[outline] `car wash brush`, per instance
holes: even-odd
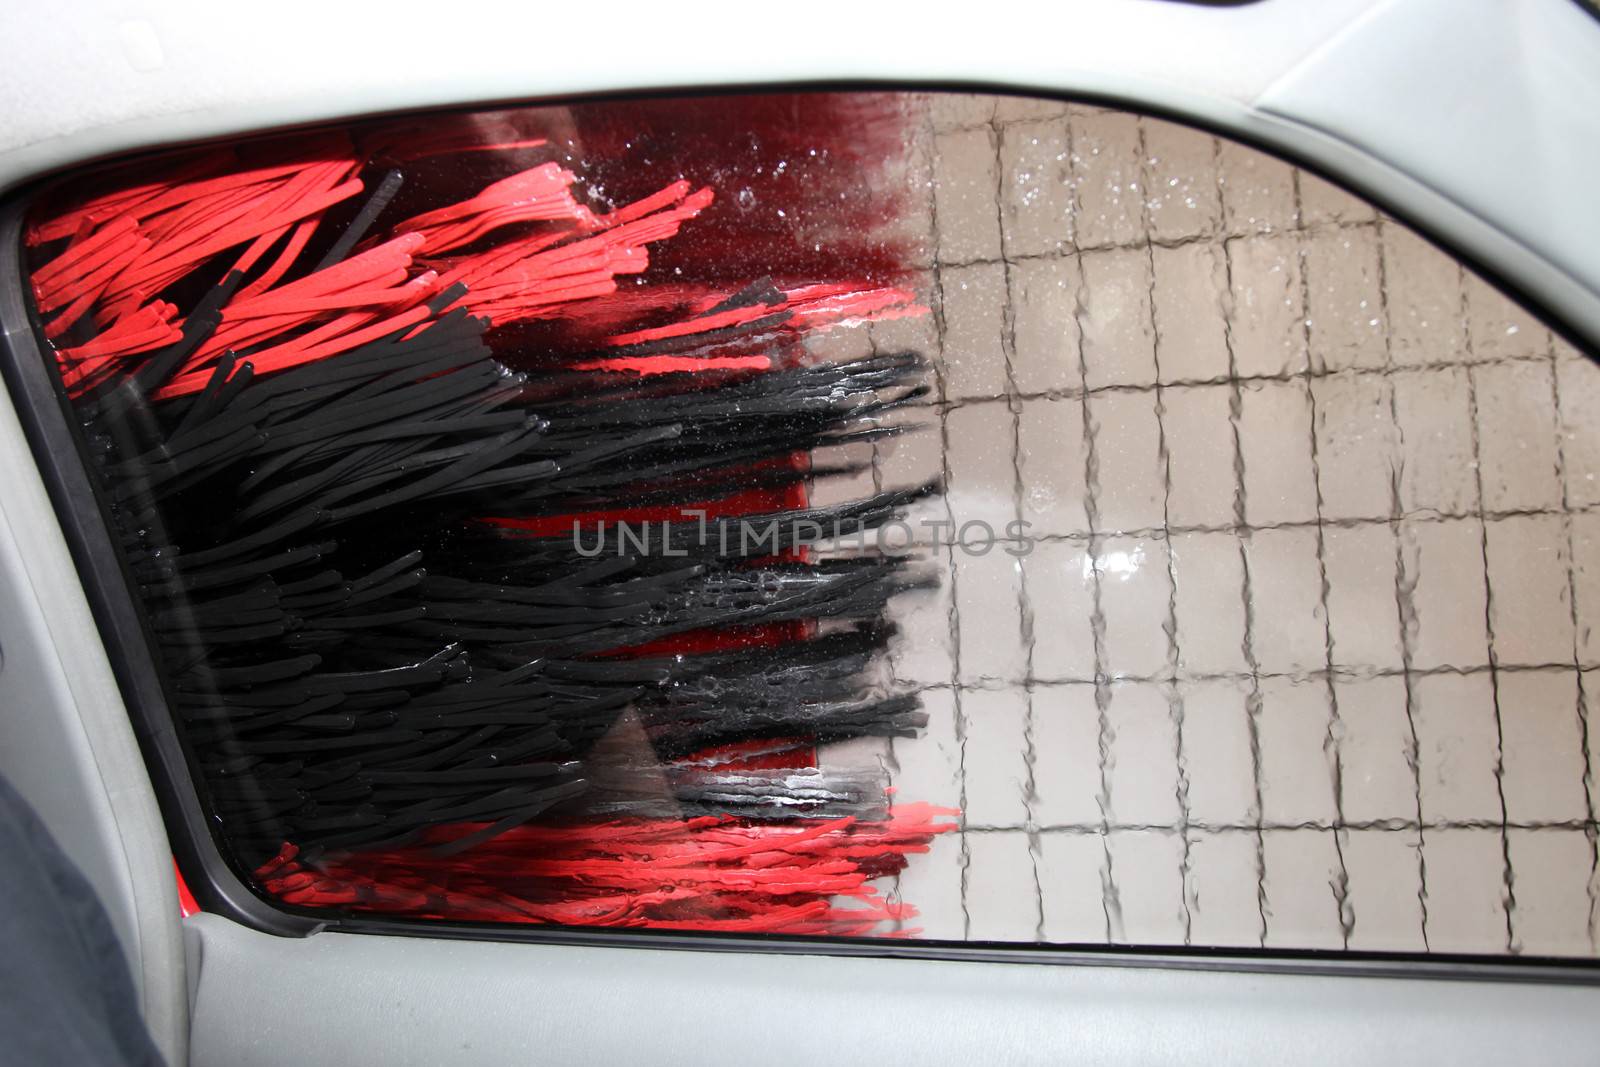
[[[180,152],[107,169],[50,192],[26,229],[37,330],[47,342],[164,684],[166,701],[223,853],[261,894],[296,909],[454,920],[856,934],[902,929],[909,911],[874,886],[949,827],[948,811],[895,798],[880,766],[832,766],[824,754],[838,741],[914,736],[927,722],[916,696],[888,681],[889,600],[937,581],[913,555],[883,551],[875,535],[937,484],[814,504],[808,487],[864,468],[816,459],[893,437],[930,393],[923,357],[896,349],[823,360],[810,343],[828,331],[927,311],[879,268],[771,248],[769,216],[748,236],[741,194],[682,176],[630,175],[637,151],[602,124],[575,160],[570,111],[532,110],[303,134]]]

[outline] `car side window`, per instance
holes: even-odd
[[[1597,949],[1594,745],[1589,731],[1600,614],[1600,372],[1591,360],[1418,232],[1323,178],[1222,136],[1127,110],[1040,99],[943,93],[832,92],[607,101],[389,119],[170,152],[66,177],[27,204],[22,267],[43,353],[100,503],[93,515],[145,640],[118,650],[160,690],[133,711],[171,725],[206,848],[271,907],[331,920],[651,930],[1055,946],[1592,958]]]

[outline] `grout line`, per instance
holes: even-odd
[[[948,623],[952,654],[952,680],[955,730],[958,749],[959,865],[960,875],[959,888],[964,940],[970,938],[971,918],[968,897],[971,856],[966,830],[967,792],[966,771],[967,725],[959,684],[961,665],[961,645],[958,600],[958,579],[953,550],[946,553],[950,593]],[[942,269],[937,252],[941,238],[936,195],[930,197],[930,219],[936,259],[931,269],[934,287],[935,307],[931,309],[940,354],[935,366],[938,395],[943,402],[947,389],[945,349],[946,331]],[[948,485],[950,480],[948,408],[941,406],[939,419],[943,484]],[[949,513],[948,495],[943,497]]]
[[[1035,713],[1032,689],[1024,685],[1024,780],[1022,785],[1029,856],[1035,895],[1035,941],[1045,941],[1045,912],[1040,870],[1042,859],[1041,844],[1038,834],[1032,830],[1038,800],[1036,774]],[[1012,264],[1008,248],[1004,213],[1004,169],[1003,134],[997,126],[993,133],[996,168],[995,206],[1001,251],[1004,300],[1001,344],[1004,358],[1008,398],[1016,396],[1016,332]],[[1011,565],[1017,569],[1020,635],[1028,676],[1034,675],[1034,618],[1025,569],[1017,558]],[[1024,480],[1021,461],[1021,403],[1013,399],[1008,402],[1011,415],[1011,461],[1013,476],[1013,506],[1016,519],[1021,520]]]
[[[1309,411],[1309,446],[1315,509],[1314,526],[1320,609],[1322,615],[1324,652],[1328,672],[1324,681],[1329,713],[1322,749],[1329,766],[1332,795],[1337,822],[1344,823],[1343,796],[1343,757],[1340,739],[1343,733],[1338,692],[1332,672],[1335,661],[1326,559],[1326,540],[1323,519],[1324,503],[1318,434],[1319,411],[1316,392],[1309,380],[1304,391]],[[1316,360],[1311,328],[1312,319],[1300,170],[1291,171],[1297,230],[1294,252],[1297,258],[1301,307],[1300,333],[1305,349],[1305,361],[1308,368],[1326,361]],[[1331,886],[1340,928],[1342,947],[1348,950],[1355,923],[1353,902],[1350,898],[1348,869],[1344,855],[1344,843],[1336,832],[1333,842],[1339,868]]]
[[[1567,549],[1567,591],[1573,638],[1573,663],[1577,685],[1576,714],[1584,769],[1580,785],[1583,794],[1587,820],[1592,823],[1596,815],[1592,792],[1593,770],[1590,761],[1590,729],[1586,686],[1579,646],[1580,623],[1578,618],[1575,546],[1569,501],[1565,449],[1565,421],[1559,390],[1559,360],[1552,340],[1549,351],[1552,402],[1554,406],[1557,474],[1561,489],[1562,523]],[[1595,873],[1600,870],[1600,843],[1592,833],[1589,838],[1590,854],[1590,873],[1586,881],[1589,908],[1586,926],[1592,953],[1600,949],[1596,936],[1596,923],[1600,908]]]
[[[1245,631],[1242,643],[1249,687],[1245,697],[1245,720],[1250,732],[1250,767],[1252,792],[1251,807],[1256,817],[1256,907],[1262,915],[1258,938],[1264,948],[1267,943],[1267,839],[1260,833],[1265,804],[1262,795],[1261,735],[1261,666],[1256,658],[1256,599],[1251,588],[1250,553],[1246,548],[1247,534],[1238,540],[1238,559],[1243,580],[1240,584],[1240,596],[1245,604]],[[1243,399],[1236,388],[1234,394],[1235,405],[1229,420],[1234,422],[1235,447],[1234,468],[1238,475],[1238,507],[1245,508],[1245,461],[1242,450],[1238,450],[1238,423]]]
[[[1164,687],[1173,732],[1174,793],[1182,829],[1179,879],[1184,945],[1191,944],[1193,920],[1187,892],[1191,877],[1191,844],[1187,830],[1190,814],[1188,802],[1189,785],[1183,739],[1185,706],[1182,693],[1175,684]],[[1154,408],[1157,427],[1158,461],[1162,477],[1162,530],[1170,530],[1170,510],[1172,487],[1171,459],[1164,421],[1165,410],[1161,366],[1162,338],[1157,314],[1154,251],[1150,236],[1149,201],[1146,196],[1142,211],[1146,240],[1145,248],[1149,275],[1148,299],[1153,359],[1156,383]],[[1169,533],[1167,540],[1167,564],[1168,588],[1167,616],[1163,624],[1167,639],[1167,664],[1169,672],[1176,675],[1181,658],[1178,640],[1177,609],[1177,580],[1174,554]],[[1149,151],[1145,136],[1144,120],[1136,119],[1143,180],[1148,191],[1150,180],[1148,169]]]
[[[1040,824],[1037,828],[1041,834],[1099,834],[1133,832],[1175,835],[1191,832],[1217,835],[1292,832],[1328,834],[1344,831],[1408,833],[1420,831],[1472,831],[1498,834],[1504,826],[1511,830],[1534,833],[1587,833],[1600,829],[1600,824],[1592,820],[1538,821],[1502,823],[1494,819],[1444,820],[1422,822],[1405,818],[1385,818],[1345,822],[1309,820],[1296,822],[1211,822],[1193,819],[1186,827],[1170,823],[1069,822]],[[1013,833],[1025,830],[1025,826],[1001,824],[968,826],[970,833]]]
[[[997,547],[1006,545],[1027,549],[1040,544],[1085,542],[1097,537],[1141,538],[1161,540],[1180,535],[1209,534],[1244,536],[1267,531],[1316,529],[1319,524],[1315,518],[1256,524],[1199,524],[1130,528],[1123,529],[1036,534],[1017,537],[1006,536],[997,531],[992,541]],[[1600,503],[1564,510],[1557,508],[1535,508],[1507,511],[1444,513],[1428,510],[1393,516],[1333,519],[1325,517],[1320,524],[1323,529],[1358,530],[1373,527],[1455,523],[1470,520],[1489,522],[1520,518],[1558,518],[1600,513]],[[952,545],[957,543],[957,538],[940,538],[930,541],[911,540],[910,546]],[[1599,659],[1589,665],[1600,665]]]
[[[1414,638],[1419,622],[1415,598],[1416,578],[1408,574],[1399,522],[1395,521],[1390,525],[1394,548],[1396,612],[1398,616],[1407,740],[1404,755],[1412,777],[1413,795],[1418,832],[1416,848],[1420,934],[1424,952],[1431,951],[1428,929],[1428,893],[1425,831],[1421,829],[1423,821],[1422,783],[1420,765],[1420,744],[1416,726],[1417,697],[1414,682]],[[1402,494],[1405,460],[1405,430],[1399,417],[1397,395],[1391,383],[1388,394],[1390,420],[1395,432],[1396,453],[1390,471],[1390,517],[1397,521],[1404,513]],[[1384,224],[1379,230],[1379,282],[1380,310],[1385,326],[1383,338],[1387,366],[1393,366],[1392,338],[1387,279],[1387,249]]]
[[[1114,738],[1108,715],[1111,696],[1106,671],[1106,618],[1103,607],[1101,570],[1097,562],[1099,543],[1098,529],[1100,518],[1098,501],[1099,475],[1095,427],[1086,391],[1080,397],[1084,443],[1085,485],[1084,505],[1089,529],[1088,549],[1091,589],[1091,631],[1094,655],[1094,695],[1097,712],[1097,738],[1099,785],[1097,797],[1102,826],[1109,827],[1111,819],[1110,775],[1111,744]],[[1101,870],[1102,906],[1105,919],[1105,938],[1108,942],[1120,939],[1122,928],[1120,896],[1116,885],[1108,836],[1101,835],[1104,865]],[[1085,312],[1085,286],[1081,270],[1074,294],[1074,327],[1077,333],[1080,376],[1087,382],[1087,358],[1084,352],[1082,323]],[[1075,160],[1075,132],[1069,119],[1067,126],[1067,150],[1069,158]],[[1074,183],[1070,198],[1072,218],[1077,218],[1081,208]]]
[[[1486,645],[1496,738],[1494,758],[1494,774],[1498,801],[1501,813],[1501,843],[1503,870],[1504,915],[1507,952],[1514,955],[1520,953],[1514,934],[1513,917],[1516,904],[1514,878],[1509,846],[1508,819],[1504,787],[1504,736],[1495,635],[1493,620],[1494,593],[1488,560],[1487,539],[1487,524],[1480,519],[1480,550],[1484,577]],[[1469,366],[1467,376],[1474,479],[1480,513],[1484,506],[1479,417],[1476,374]],[[1467,287],[1462,283],[1461,307],[1465,346],[1472,348],[1471,321],[1467,306]]]
[[[1253,792],[1252,807],[1256,822],[1257,901],[1260,918],[1259,939],[1262,946],[1266,943],[1268,910],[1265,877],[1265,839],[1261,830],[1264,819],[1263,758],[1261,743],[1261,719],[1263,704],[1259,666],[1254,650],[1255,613],[1250,561],[1245,538],[1238,540],[1242,574],[1241,593],[1244,610],[1244,620],[1242,645],[1246,663],[1249,669],[1246,702],[1248,736],[1251,759]],[[1237,468],[1241,475],[1241,504],[1243,464],[1241,459]]]
[[[1474,361],[1449,360],[1412,364],[1395,364],[1381,367],[1361,366],[1334,368],[1307,368],[1283,373],[1233,374],[1200,378],[1182,378],[1165,382],[1121,383],[1031,391],[1010,391],[1000,395],[961,397],[914,405],[910,407],[959,407],[990,403],[1005,403],[1017,400],[1074,400],[1086,395],[1152,393],[1158,388],[1198,388],[1230,385],[1236,382],[1250,384],[1285,384],[1314,381],[1329,378],[1373,378],[1388,379],[1420,373],[1471,368],[1514,367],[1521,365],[1546,365],[1550,357],[1543,355],[1514,355]],[[1027,257],[1017,257],[1013,259],[989,262],[1004,266],[1014,266]],[[1055,258],[1064,260],[1078,258],[1075,253],[1065,253]],[[1225,245],[1234,243],[1232,238]]]
[[[1268,909],[1266,898],[1263,782],[1260,725],[1262,702],[1259,665],[1254,652],[1254,606],[1249,557],[1246,545],[1251,533],[1246,529],[1235,537],[1241,564],[1241,596],[1244,616],[1241,649],[1247,668],[1246,720],[1252,771],[1252,811],[1256,826],[1254,836],[1257,883],[1256,890],[1259,924],[1257,941],[1263,948],[1266,942]],[[1237,527],[1245,528],[1247,511],[1246,473],[1241,429],[1243,398],[1233,334],[1234,320],[1232,241],[1225,241],[1222,246],[1227,289],[1224,298],[1224,337],[1228,360],[1230,420],[1233,444],[1233,466],[1235,477],[1234,512]],[[1222,173],[1220,140],[1213,138],[1213,156],[1218,184],[1219,201],[1225,214],[1228,210]]]
[[[1425,678],[1438,676],[1469,677],[1496,672],[1503,674],[1568,674],[1576,669],[1570,661],[1520,665],[1504,664],[1492,668],[1488,665],[1462,666],[1448,665],[1424,668],[1355,667],[1339,666],[1298,671],[1183,671],[1150,675],[1121,674],[1107,677],[1106,681],[1119,685],[1140,684],[1160,685],[1217,682],[1248,683],[1254,679],[1287,681],[1295,685],[1326,680],[1330,676],[1341,681],[1363,681],[1386,678]],[[1019,685],[1041,688],[1088,686],[1096,684],[1094,677],[1075,677],[1053,678],[1020,677],[1016,678],[987,678],[972,682],[908,683],[911,691],[958,689],[969,692],[988,691]],[[1595,670],[1592,665],[1582,670]]]
[[[1166,250],[1176,250],[1203,244],[1213,245],[1236,239],[1268,238],[1292,232],[1320,235],[1352,231],[1373,231],[1379,224],[1377,218],[1357,221],[1325,222],[1295,227],[1293,231],[1286,231],[1269,226],[1233,229],[1226,226],[1215,227],[1180,237],[1150,237],[1150,245]],[[1075,232],[1072,236],[1072,252],[1015,253],[1013,263],[1046,260],[1065,255],[1083,253],[1094,254],[1124,251],[1142,251],[1146,246],[1145,240],[1096,242],[1092,244],[1080,244]],[[936,246],[935,256],[938,264],[947,267],[967,267],[994,264],[997,259],[981,256],[965,259],[939,257]],[[997,128],[994,124],[984,124],[964,128],[963,133],[985,129],[997,132],[1015,124],[1005,124]],[[1069,124],[1068,137],[1070,146],[1071,132]]]

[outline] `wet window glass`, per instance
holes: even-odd
[[[1229,140],[1131,112],[1042,100],[931,93],[841,93],[656,99],[422,116],[166,153],[63,180],[32,203],[23,250],[40,340],[70,407],[215,842],[242,879],[276,906],[323,915],[982,942],[1581,956],[1596,953],[1595,795],[1589,726],[1600,597],[1600,370],[1535,319],[1406,226],[1316,176]]]

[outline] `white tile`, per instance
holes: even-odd
[[[1083,379],[1079,348],[1078,304],[1082,289],[1082,279],[1076,258],[1064,257],[1015,261],[1008,268],[1013,355],[1012,374],[1017,391],[1027,395],[1082,389]]]
[[[1017,123],[1004,128],[1000,136],[1001,223],[1008,257],[1051,255],[1071,250],[1074,234],[1074,193],[1067,121],[1063,116]]]
[[[955,625],[950,577],[950,548],[942,546],[931,550],[925,565],[936,578],[936,584],[903,593],[891,599],[887,608],[887,616],[897,629],[889,643],[889,662],[892,674],[897,681],[914,684],[947,684],[954,681],[954,657]]]
[[[1381,368],[1387,364],[1386,331],[1380,287],[1381,272],[1377,233],[1371,228],[1342,227],[1309,234],[1303,244],[1312,367],[1333,370],[1353,368]]]
[[[1101,837],[1094,834],[1050,833],[1042,835],[1039,874],[1042,889],[1045,940],[1053,944],[1105,944],[1108,939],[1107,920],[1103,897],[1103,884],[1106,850]]]
[[[1308,363],[1297,236],[1282,234],[1229,240],[1226,245],[1231,283],[1232,308],[1231,333],[1235,372],[1241,376],[1278,376],[1306,371]]]
[[[1465,367],[1450,367],[1445,369],[1397,372],[1390,377],[1397,421],[1401,506],[1406,514],[1461,515],[1477,510],[1478,496],[1471,389]]]
[[[1306,227],[1367,222],[1376,219],[1376,212],[1371,204],[1354,194],[1350,193],[1311,173],[1301,170],[1298,175],[1302,222]]]
[[[1098,477],[1092,485],[1099,512],[1099,530],[1114,532],[1152,529],[1164,525],[1165,466],[1161,448],[1161,429],[1157,416],[1153,392],[1124,393],[1118,392],[1090,396],[1087,411],[1093,438]]]
[[[1572,578],[1575,603],[1575,643],[1578,657],[1585,666],[1600,663],[1600,513],[1590,512],[1570,515],[1572,547]]]
[[[1333,750],[1328,738],[1331,712],[1326,684],[1321,680],[1298,682],[1282,678],[1262,678],[1261,683],[1261,709],[1256,719],[1260,746],[1262,812],[1264,821],[1275,824],[1332,823],[1336,815],[1333,782]]]
[[[1495,718],[1494,695],[1488,673],[1466,675],[1442,674],[1413,678],[1412,717],[1418,739],[1418,776],[1420,781],[1422,818],[1425,823],[1481,821],[1499,821],[1501,814],[1496,774],[1499,757],[1499,736]]]
[[[1083,249],[1142,240],[1145,236],[1142,205],[1145,198],[1138,117],[1125,112],[1108,111],[1095,114],[1074,114],[1071,119],[1073,173],[1078,197],[1078,244]]]
[[[958,549],[955,553],[955,594],[958,622],[958,678],[964,684],[975,684],[986,681],[1020,681],[1026,674],[1026,650],[1023,640],[1020,604],[1021,582],[1019,566],[1015,558],[998,548],[982,556]]]
[[[969,865],[967,871],[966,902],[970,922],[968,938],[975,941],[1034,942],[1042,922],[1032,854],[1029,850],[1027,833],[1019,831],[998,833],[968,833]]]
[[[1184,767],[1188,782],[1187,803],[1190,821],[1210,826],[1234,826],[1255,822],[1255,788],[1247,698],[1248,682],[1220,680],[1186,683],[1182,688],[1184,704],[1183,737]]]
[[[1480,464],[1484,507],[1489,511],[1556,509],[1561,506],[1562,488],[1558,473],[1557,434],[1551,366],[1547,363],[1516,362],[1473,367],[1471,371],[1477,403]]]
[[[1244,466],[1245,516],[1251,526],[1313,521],[1317,515],[1316,484],[1311,452],[1312,412],[1309,395],[1304,381],[1247,383],[1242,387],[1240,399],[1239,437]]]
[[[1184,905],[1183,864],[1183,841],[1177,834],[1142,831],[1112,832],[1108,838],[1112,877],[1116,890],[1118,923],[1113,923],[1113,941],[1134,945],[1183,945],[1186,924]]]
[[[1600,353],[1593,349],[1582,349],[1569,340],[1556,334],[1552,334],[1552,348],[1554,356],[1558,362],[1585,361],[1593,363],[1600,358]]]
[[[1589,925],[1591,902],[1588,890],[1593,864],[1594,848],[1584,831],[1538,831],[1510,830],[1507,845],[1514,874],[1515,909],[1511,912],[1512,948],[1524,955],[1563,956],[1592,956],[1596,952]]]
[[[1144,248],[1130,249],[1107,249],[1082,253],[1080,262],[1083,278],[1081,306],[1078,319],[1081,329],[1085,384],[1091,390],[1113,385],[1148,386],[1156,382],[1155,338],[1150,300],[1151,280],[1150,257]]]
[[[1415,821],[1418,816],[1418,780],[1412,769],[1414,754],[1404,678],[1396,676],[1381,676],[1368,679],[1335,681],[1335,692],[1339,713],[1338,736],[1342,814],[1345,822],[1356,823],[1383,820]]]
[[[1504,892],[1504,852],[1499,830],[1427,830],[1422,840],[1427,892],[1427,931],[1430,950],[1435,953],[1506,953],[1508,945]]]
[[[1470,341],[1474,358],[1480,361],[1550,354],[1550,334],[1534,317],[1475,275],[1468,273],[1464,277]]]
[[[876,471],[879,487],[884,491],[916,489],[943,482],[945,458],[942,421],[939,412],[931,406],[919,405],[890,412],[883,421],[904,428],[899,434],[874,442]],[[903,520],[912,530],[910,541],[919,544],[952,541],[948,503],[942,493],[934,492],[905,506]],[[896,541],[907,540],[900,531],[896,531]]]
[[[1152,247],[1155,322],[1159,343],[1159,375],[1162,382],[1223,380],[1227,377],[1230,362],[1224,298],[1228,290],[1225,254],[1219,244],[1191,243],[1171,248]]]
[[[1420,839],[1414,830],[1353,830],[1340,835],[1341,849],[1348,874],[1351,915],[1354,920],[1348,948],[1358,951],[1420,952],[1425,950],[1421,890]]]
[[[891,779],[898,798],[909,801],[922,801],[944,807],[960,808],[962,746],[958,729],[955,696],[951,689],[928,689],[921,694],[922,707],[929,720],[926,729],[915,739],[896,739],[892,749]]]
[[[964,689],[957,698],[965,726],[963,758],[967,824],[985,827],[1021,826],[1028,820],[1027,797],[1029,775],[1026,758],[1028,695],[1018,687],[999,690]]]
[[[1036,805],[1033,810],[1038,823],[1045,826],[1096,825],[1103,821],[1099,798],[1101,792],[1099,715],[1093,684],[1039,687],[1033,690]]]
[[[1259,871],[1256,834],[1233,832],[1214,834],[1195,832],[1191,838],[1187,892],[1192,945],[1214,947],[1256,947],[1262,944],[1262,920],[1258,896]]]
[[[1245,616],[1244,585],[1244,562],[1237,536],[1230,533],[1174,534],[1170,540],[1175,575],[1178,666],[1181,672],[1204,674],[1246,671],[1248,667],[1244,652]]]
[[[1251,614],[1250,645],[1259,670],[1277,673],[1326,669],[1327,633],[1321,599],[1321,577],[1317,561],[1316,529],[1304,527],[1258,530],[1244,542],[1250,585]]]
[[[1600,364],[1583,357],[1561,359],[1557,365],[1558,401],[1562,430],[1562,451],[1566,481],[1566,497],[1568,505],[1573,507],[1588,506],[1600,503]]]
[[[1168,549],[1165,541],[1153,538],[1131,538],[1113,537],[1100,541],[1093,565],[1099,576],[1101,609],[1105,620],[1103,669],[1113,677],[1147,677],[1168,673],[1173,665],[1170,634],[1172,589],[1168,568]]]
[[[1343,935],[1335,887],[1341,874],[1333,830],[1280,830],[1264,832],[1265,875],[1264,879],[1266,932],[1266,947],[1304,949],[1342,949]]]
[[[1095,649],[1092,622],[1094,607],[1092,566],[1088,559],[1088,541],[1037,542],[1021,563],[1033,621],[1032,677],[1043,680],[1092,680],[1095,675]]]
[[[997,196],[999,176],[998,163],[993,131],[986,127],[939,133],[935,140],[934,178],[939,260],[944,263],[966,263],[981,260],[997,260],[1000,256],[1000,232]]]
[[[1589,817],[1584,778],[1586,765],[1581,736],[1582,731],[1576,671],[1500,672],[1497,687],[1504,770],[1501,781],[1507,819],[1512,822],[1565,822]]]
[[[1311,388],[1315,407],[1317,480],[1321,496],[1321,512],[1324,520],[1385,519],[1395,512],[1397,435],[1388,383],[1384,375],[1344,373],[1315,380]]]
[[[1021,519],[1028,524],[1025,532],[1031,537],[1088,532],[1089,526],[1086,508],[1086,444],[1084,436],[1082,403],[1076,399],[1037,399],[1023,401],[1017,423],[1019,472],[1021,477]]]
[[[1119,683],[1111,686],[1107,718],[1111,732],[1110,757],[1108,761],[1111,808],[1107,815],[1112,822],[1127,825],[1175,825],[1181,816],[1177,796],[1177,731],[1166,685],[1147,683]]]
[[[1396,589],[1397,577],[1397,547],[1395,535],[1386,523],[1348,527],[1326,527],[1323,532],[1326,587],[1334,665],[1358,669],[1398,669],[1403,663]]]
[[[961,834],[945,833],[934,836],[927,852],[908,856],[907,866],[898,877],[899,899],[916,912],[903,918],[904,930],[926,940],[962,940],[965,936],[966,919],[962,898],[963,866]]]
[[[1466,668],[1487,665],[1488,652],[1481,524],[1475,519],[1400,523],[1403,574],[1402,587],[1409,597],[1413,614],[1405,622],[1415,668],[1424,669],[1447,666]]]
[[[1410,366],[1454,362],[1465,359],[1465,324],[1462,312],[1461,269],[1457,261],[1396,222],[1386,219],[1380,225],[1389,328],[1389,344],[1394,364]]]
[[[1490,623],[1496,662],[1502,665],[1530,665],[1571,662],[1574,636],[1569,573],[1570,566],[1567,533],[1562,519],[1556,515],[1520,516],[1488,521],[1485,526],[1490,598]]]
[[[1588,784],[1591,810],[1600,812],[1600,773],[1596,773],[1600,765],[1600,672],[1584,671],[1581,676],[1584,718],[1587,725],[1586,737],[1588,742],[1586,756],[1589,773]]]
[[[994,119],[997,99],[993,94],[977,94],[946,92],[931,92],[927,94],[928,111],[935,129],[941,131],[987,125]]]
[[[1169,387],[1162,391],[1162,422],[1167,444],[1169,471],[1167,495],[1167,517],[1169,524],[1179,527],[1223,527],[1237,524],[1238,476],[1235,467],[1235,436],[1231,413],[1232,387],[1225,385]]]
[[[1014,416],[1003,402],[962,405],[946,413],[948,481],[946,491],[946,500],[957,527],[976,520],[986,521],[998,529],[1017,516],[1015,451],[1017,430]]]
[[[1005,348],[1007,285],[1005,265],[998,263],[978,263],[970,265],[946,267],[941,274],[941,298],[945,330],[942,350],[945,396],[949,400],[981,399],[1002,396],[1007,390],[1007,364]]]
[[[1226,224],[1231,233],[1252,233],[1293,228],[1298,224],[1294,171],[1288,164],[1240,143],[1224,138],[1219,140],[1219,157]]]
[[[995,113],[994,118],[997,124],[1024,123],[1037,120],[1065,118],[1069,114],[1070,105],[1061,100],[1030,96],[999,95],[994,98]]]
[[[1144,116],[1141,121],[1144,142],[1147,179],[1149,183],[1148,212],[1152,237],[1157,240],[1177,241],[1217,232],[1221,221],[1221,208],[1216,157],[1216,140],[1206,132]]]

